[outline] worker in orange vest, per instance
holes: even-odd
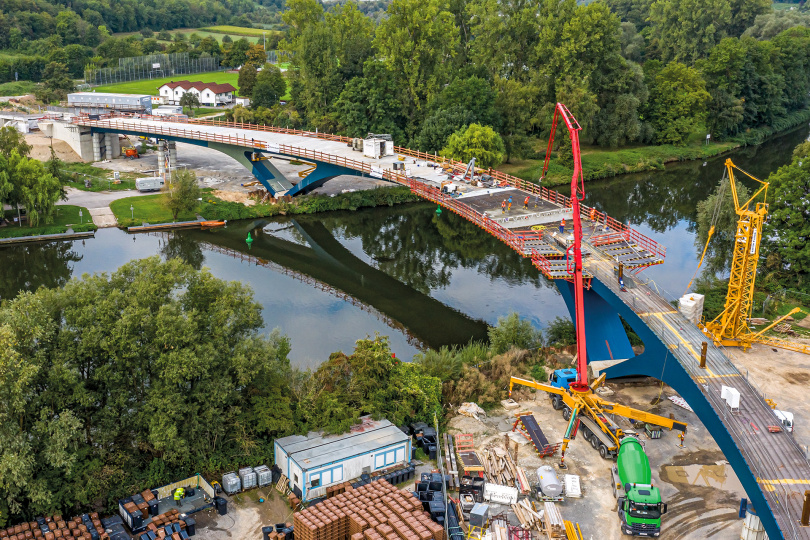
[[[559,228],[560,233],[562,234],[564,233],[565,225],[565,219],[563,218],[560,223]]]
[[[502,213],[505,213],[506,211],[506,207],[507,203],[505,199],[502,202]]]
[[[527,195],[524,200],[524,209],[528,209],[528,208],[530,197],[531,196]]]
[[[590,220],[593,222],[597,221],[596,220],[596,210],[595,208],[591,208],[590,213]]]

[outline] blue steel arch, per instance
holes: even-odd
[[[737,445],[721,419],[695,381],[681,364],[674,358],[666,345],[640,317],[611,289],[594,276],[590,290],[585,291],[585,327],[588,350],[588,362],[623,358],[627,359],[604,370],[608,379],[631,376],[647,376],[663,381],[671,387],[686,400],[718,445],[740,481],[754,507],[760,509],[770,508],[755,473],[750,469]],[[644,343],[644,353],[635,356],[631,347],[629,356],[616,356],[616,351],[625,351],[630,346],[628,337],[620,321],[619,315],[625,320]],[[758,513],[770,539],[776,540],[784,537],[772,512],[762,511]],[[573,319],[573,284],[563,280],[554,280]],[[609,343],[614,357],[609,355],[604,343]]]
[[[163,140],[193,144],[219,151],[235,159],[249,170],[273,197],[280,193],[291,196],[304,194],[321,186],[330,179],[340,175],[363,176],[362,172],[345,167],[308,158],[305,160],[316,165],[315,169],[294,186],[271,164],[270,160],[251,160],[253,152],[268,153],[262,149],[187,138],[170,135],[158,135],[148,132],[116,128],[91,127],[91,132],[98,133],[117,133],[136,136],[156,137]],[[287,155],[278,151],[278,155],[300,160],[299,156]]]

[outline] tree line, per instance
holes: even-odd
[[[379,335],[358,340],[353,352],[335,352],[316,369],[305,371],[292,367],[288,359],[290,341],[277,331],[265,334],[260,307],[249,288],[241,283],[222,281],[175,258],[164,261],[154,257],[128,263],[114,272],[73,279],[62,286],[21,293],[0,306],[0,436],[4,443],[0,448],[0,526],[48,513],[74,513],[86,510],[113,511],[119,498],[199,472],[209,476],[244,465],[271,462],[274,438],[321,429],[334,433],[345,432],[363,413],[385,418],[398,425],[420,420],[432,423],[435,415],[441,420],[449,399],[473,399],[492,404],[506,395],[500,382],[484,382],[492,365],[500,375],[528,370],[529,356],[510,347],[535,348],[543,336],[514,315],[491,330],[492,347],[482,344],[418,355],[413,362],[402,362],[391,353],[387,338]],[[463,371],[462,385],[454,384],[452,374]]]
[[[608,148],[631,144],[684,144],[692,138],[736,139],[751,143],[762,137],[759,129],[783,129],[809,118],[807,104],[810,87],[810,14],[803,10],[784,14],[774,12],[770,0],[600,0],[579,6],[575,0],[393,0],[378,25],[350,2],[325,9],[318,0],[288,0],[281,18],[288,28],[279,47],[291,53],[291,103],[252,114],[270,123],[362,136],[369,132],[391,133],[398,142],[430,152],[443,151],[452,135],[472,124],[491,127],[502,138],[504,157],[533,155],[532,138],[547,132],[555,101],[565,102],[583,127],[583,141]]]

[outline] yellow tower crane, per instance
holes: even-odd
[[[768,184],[734,165],[731,159],[727,159],[725,164],[736,212],[738,216],[728,290],[723,311],[713,320],[700,327],[716,343],[726,346],[742,347],[746,351],[753,342],[757,342],[810,354],[808,346],[789,342],[764,336],[765,332],[800,310],[796,308],[757,333],[749,331],[748,320],[751,315],[760,244],[762,237],[762,227],[768,212],[768,205],[766,201]],[[736,187],[735,169],[761,185],[746,202],[740,203]],[[704,257],[713,233],[715,216],[703,253]],[[704,262],[702,257],[698,268]],[[722,190],[718,196],[722,198]]]

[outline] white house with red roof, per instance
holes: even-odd
[[[230,105],[233,101],[236,88],[228,83],[223,84],[183,81],[173,81],[159,87],[159,94],[167,104],[179,104],[181,98],[185,93],[190,92],[196,95],[201,105],[214,106],[212,107]]]

